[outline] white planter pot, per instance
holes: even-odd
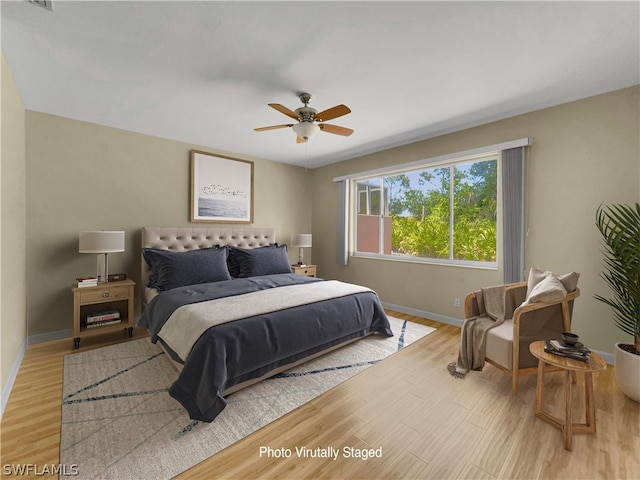
[[[640,403],[640,355],[635,355],[622,349],[616,343],[614,352],[615,364],[615,373],[618,384],[625,395],[635,401]]]

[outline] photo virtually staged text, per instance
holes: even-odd
[[[269,446],[259,446],[259,458],[329,458],[335,460],[340,456],[344,458],[352,458],[365,461],[371,458],[382,458],[382,447],[377,448],[363,449],[356,448],[349,446],[345,446],[340,449],[332,446],[311,448],[304,446],[297,446],[293,448],[284,448],[286,447],[273,448]]]

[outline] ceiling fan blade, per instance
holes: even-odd
[[[347,114],[351,113],[351,110],[345,105],[341,104],[318,113],[314,116],[317,121],[325,121],[334,119]]]
[[[280,125],[276,125],[263,127],[255,128],[254,131],[259,132],[259,131],[263,131],[277,129],[291,127],[294,125],[292,124],[284,124]]]
[[[269,103],[268,105],[281,113],[290,117],[297,120],[300,120],[299,116],[294,112],[286,107],[280,104],[273,103]]]
[[[328,133],[330,133],[345,136],[349,136],[355,131],[345,127],[335,125],[327,124],[319,124],[320,129]]]

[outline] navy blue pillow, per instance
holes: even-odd
[[[229,246],[229,254],[227,260],[227,264],[230,275],[234,278],[240,278],[240,270],[239,259],[238,255],[242,254],[234,255],[234,251],[246,250],[239,247]],[[251,250],[257,250],[261,249],[274,248],[278,247],[278,243],[274,243],[260,247],[257,247]]]
[[[152,270],[148,286],[163,291],[187,285],[215,282],[231,279],[227,266],[228,247],[214,247],[183,252],[147,248],[143,248],[143,257]]]
[[[255,276],[285,273],[292,273],[291,267],[289,263],[286,244],[276,247],[248,249],[236,247],[230,247],[230,251],[229,256],[232,262],[237,266],[238,270],[237,278],[243,278]]]

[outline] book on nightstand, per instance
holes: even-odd
[[[87,323],[86,329],[87,328],[93,328],[120,323],[121,323],[121,319],[117,319],[100,321],[91,323]]]
[[[80,277],[76,279],[77,283],[78,288],[93,286],[97,286],[98,284],[98,278],[96,277]]]
[[[95,323],[105,322],[103,321],[120,320],[120,312],[117,310],[105,310],[107,311],[102,311],[90,313],[87,314],[87,325]]]

